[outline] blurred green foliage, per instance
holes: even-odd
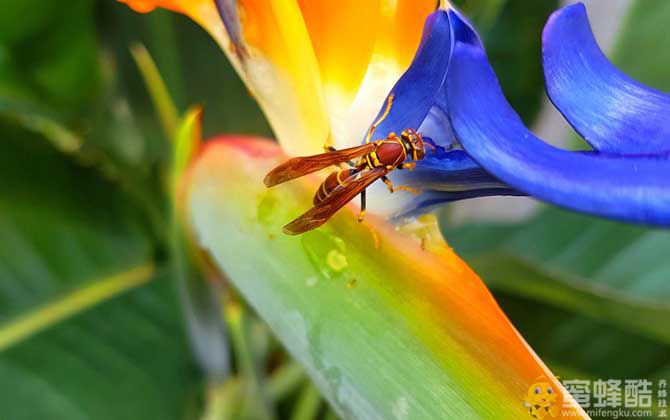
[[[541,58],[541,36],[544,25],[551,13],[559,7],[559,0],[528,1],[524,0],[461,0],[456,2],[473,21],[485,43],[489,60],[497,74],[504,92],[509,102],[527,124],[532,124],[539,113],[544,96],[543,91],[544,82]]]
[[[614,48],[613,61],[625,72],[632,77],[658,89],[666,92],[670,91],[670,78],[667,70],[670,66],[670,51],[665,46],[670,44],[670,31],[664,30],[670,15],[670,2],[662,0],[650,0],[646,1],[636,0],[633,4],[622,26],[617,43]]]
[[[173,263],[175,249],[171,247],[171,203],[165,189],[170,147],[129,48],[136,41],[148,47],[180,113],[193,104],[204,105],[204,137],[226,132],[271,135],[267,123],[215,43],[193,22],[164,10],[141,16],[110,0],[73,0],[67,3],[37,0],[0,0],[0,233],[0,404],[3,416],[14,419],[272,418],[332,418],[298,366],[290,362],[264,326],[233,299],[226,317],[232,340],[236,377],[222,384],[197,348],[202,313],[191,319],[186,302],[211,289],[185,293],[180,279],[189,268]],[[509,316],[540,355],[563,377],[658,378],[670,376],[669,298],[670,267],[665,259],[670,240],[667,233],[602,221],[549,209],[527,223],[512,225],[478,224],[444,230],[448,241],[488,280]],[[535,118],[543,95],[540,50],[541,26],[558,1],[462,0],[461,4],[480,29],[507,96],[528,123]],[[638,0],[632,8],[618,44],[615,60],[629,74],[663,90],[670,90],[668,36],[665,26],[670,16],[670,8],[666,0]],[[77,295],[87,298],[68,306]],[[207,313],[218,315],[215,303]]]
[[[584,377],[629,378],[656,378],[670,371],[670,285],[667,280],[670,276],[670,264],[664,256],[670,246],[670,232],[649,229],[596,219],[556,209],[547,209],[528,222],[517,225],[481,224],[445,230],[445,235],[451,244],[474,268],[499,296],[503,308],[540,356],[561,375],[564,366],[572,373],[562,377],[573,377],[575,370]]]

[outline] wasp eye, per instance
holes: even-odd
[[[541,393],[541,389],[539,386],[535,388],[534,391],[535,394],[538,395]]]
[[[553,389],[550,387],[547,388],[547,393],[550,394],[554,393],[553,392]]]

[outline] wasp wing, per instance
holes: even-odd
[[[289,235],[298,235],[321,226],[333,216],[340,209],[373,183],[388,173],[389,169],[382,167],[378,167],[364,172],[352,181],[340,186],[331,192],[325,199],[296,219],[285,226],[283,232]]]
[[[346,149],[338,150],[317,155],[293,158],[281,164],[268,173],[264,179],[264,183],[268,188],[320,170],[332,165],[343,163],[357,158],[374,151],[377,146],[374,142]]]

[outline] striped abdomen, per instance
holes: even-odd
[[[332,173],[325,179],[317,191],[314,197],[313,201],[314,205],[318,205],[322,201],[337,187],[344,184],[347,179],[355,175],[359,171],[356,169],[344,169]]]

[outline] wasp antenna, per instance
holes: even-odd
[[[422,137],[422,141],[423,139],[424,143],[428,144],[428,145],[433,147],[433,148],[437,146],[435,142],[431,137],[423,136]]]

